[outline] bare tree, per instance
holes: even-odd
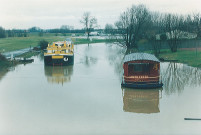
[[[181,14],[180,16],[175,14],[166,14],[164,20],[165,18],[165,27],[167,35],[168,43],[169,46],[171,51],[173,52],[177,52],[178,47],[180,39],[181,39],[183,25],[184,23],[184,18]]]
[[[95,17],[91,16],[90,12],[85,12],[83,15],[81,21],[80,19],[80,23],[82,23],[87,34],[87,39],[89,39],[90,32],[96,27],[97,27],[97,19]]]
[[[105,26],[105,30],[104,30],[106,34],[114,34],[114,26],[111,24],[106,24]]]
[[[137,6],[133,5],[132,7],[120,15],[119,22],[118,20],[115,24],[120,34],[121,35],[117,37],[117,41],[122,45],[127,47],[128,48],[133,48],[131,47],[137,48],[137,42],[140,38],[143,32],[143,28],[144,28],[146,23],[149,19],[149,12],[145,5],[139,5]]]
[[[151,44],[152,46],[152,48],[154,52],[155,56],[159,56],[162,44],[163,41],[166,40],[166,35],[163,33],[165,32],[164,29],[164,18],[163,20],[164,15],[158,12],[152,12],[151,15],[151,19],[149,25],[149,29],[147,29],[147,38]]]
[[[201,30],[200,32],[201,26],[201,17],[200,13],[194,13],[193,16],[194,32],[195,31],[197,35],[197,38],[201,36]]]

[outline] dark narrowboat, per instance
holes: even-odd
[[[122,87],[134,88],[145,89],[154,88],[158,88],[163,86],[162,82],[160,80],[160,62],[154,55],[146,53],[133,53],[126,55],[124,58],[124,62],[123,66],[124,72],[122,83]]]

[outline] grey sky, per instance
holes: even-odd
[[[82,28],[80,21],[82,15],[85,11],[89,11],[94,16],[98,19],[98,23],[102,29],[106,25],[104,24],[109,23],[113,24],[118,18],[120,14],[133,4],[145,4],[151,11],[155,11],[176,13],[187,14],[185,13],[201,12],[200,4],[201,6],[201,0],[0,0],[1,5],[0,6],[0,26],[1,26],[7,29],[18,28],[29,28],[35,26],[47,29],[48,28],[58,28],[62,25],[70,25],[75,27],[73,28]]]

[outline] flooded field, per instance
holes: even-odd
[[[201,70],[181,64],[169,63],[161,63],[161,78],[164,84],[163,89],[141,90],[121,88],[121,79],[123,71],[122,64],[122,60],[124,56],[124,50],[117,46],[109,44],[99,43],[101,44],[81,45],[75,46],[75,62],[74,66],[62,67],[44,67],[43,56],[39,55],[34,57],[34,63],[23,65],[19,65],[9,71],[3,71],[0,75],[0,135],[79,135],[83,134],[88,135],[131,135],[135,134],[164,135],[192,134],[196,135],[201,134],[201,121],[185,121],[184,118],[201,118]]]

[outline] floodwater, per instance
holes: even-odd
[[[23,65],[19,65],[7,71],[0,72],[0,134],[3,135],[91,135],[131,135],[135,134],[156,135],[175,135],[184,134],[188,135],[192,134],[197,135],[201,134],[201,121],[187,121],[183,118],[201,118],[201,70],[181,64],[169,63],[161,63],[161,78],[164,84],[163,89],[141,90],[121,88],[122,64],[122,60],[124,56],[124,50],[117,46],[109,44],[99,43],[101,44],[81,45],[75,45],[75,62],[74,66],[64,67],[48,67],[44,66],[43,57],[40,55],[34,57],[34,63]]]

